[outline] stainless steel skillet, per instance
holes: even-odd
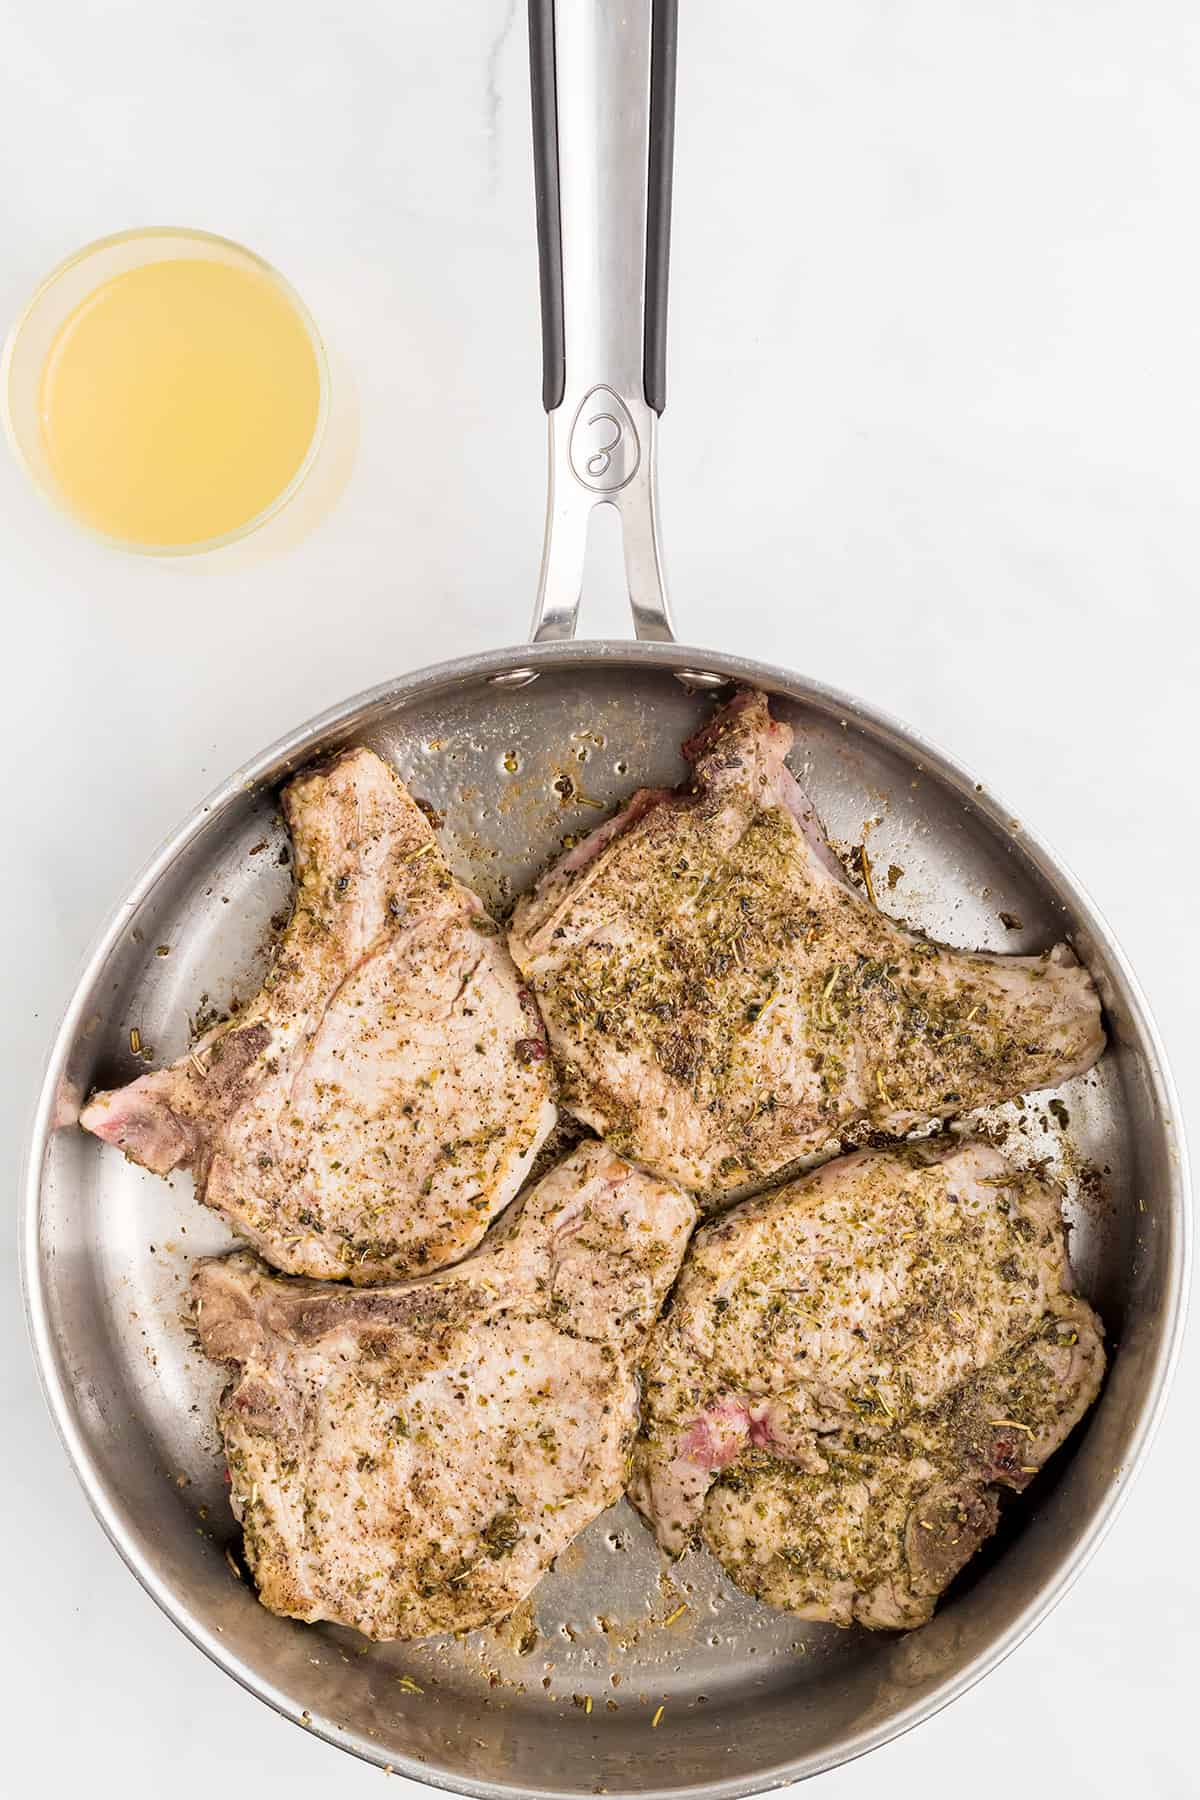
[[[104,930],[61,1027],[46,1074],[29,1161],[24,1257],[31,1332],[51,1405],[76,1471],[114,1544],[158,1603],[216,1662],[286,1715],[378,1764],[473,1794],[744,1794],[819,1771],[904,1731],[976,1681],[1033,1627],[1072,1581],[1112,1519],[1159,1416],[1181,1329],[1188,1254],[1186,1182],[1170,1084],[1143,1000],[1109,932],[1067,874],[994,797],[918,737],[870,708],[795,674],[672,642],[653,509],[654,438],[662,390],[673,12],[649,1],[560,0],[531,8],[552,484],[534,644],[448,664],[387,684],[312,721],[235,773],[160,850]],[[186,1047],[189,1015],[256,986],[270,919],[290,893],[274,796],[281,778],[311,757],[352,740],[376,745],[445,817],[446,842],[461,872],[495,903],[521,887],[555,850],[641,781],[670,782],[681,773],[676,746],[707,708],[702,686],[742,680],[764,687],[797,730],[796,764],[835,838],[859,842],[869,822],[875,866],[900,870],[881,900],[898,915],[950,942],[1020,950],[1069,934],[1101,986],[1113,1045],[1101,1066],[1047,1102],[1000,1110],[987,1121],[1017,1156],[1047,1156],[1067,1184],[1076,1264],[1115,1349],[1110,1381],[1089,1423],[1032,1489],[929,1626],[902,1639],[802,1625],[740,1597],[702,1557],[666,1569],[627,1507],[600,1518],[539,1588],[530,1614],[497,1632],[420,1646],[369,1646],[339,1630],[298,1626],[267,1615],[225,1560],[235,1540],[211,1418],[220,1375],[199,1360],[179,1312],[191,1259],[229,1242],[219,1221],[72,1128],[81,1095],[138,1071],[129,1032],[159,1060]],[[587,510],[601,501],[621,508],[638,644],[572,642]]]

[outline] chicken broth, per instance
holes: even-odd
[[[46,358],[40,387],[40,417],[46,455],[63,501],[82,522],[106,536],[142,547],[182,548],[235,534],[273,506],[301,471],[317,429],[321,397],[320,367],[311,332],[287,291],[265,271],[194,256],[150,262],[115,275],[91,292],[62,323]]]

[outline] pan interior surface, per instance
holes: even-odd
[[[879,903],[894,916],[955,946],[1034,951],[1068,935],[1099,982],[1111,1046],[1098,1068],[1052,1095],[991,1111],[982,1122],[1017,1162],[1043,1158],[1064,1184],[1079,1284],[1105,1318],[1112,1366],[1100,1403],[951,1591],[932,1624],[904,1637],[806,1624],[749,1600],[700,1552],[669,1565],[625,1502],[595,1521],[505,1626],[420,1645],[373,1645],[340,1628],[304,1626],[268,1615],[236,1572],[237,1542],[212,1415],[224,1375],[200,1357],[184,1312],[191,1262],[233,1242],[218,1219],[194,1203],[189,1177],[159,1182],[74,1128],[81,1097],[185,1052],[191,1030],[253,994],[291,888],[277,783],[311,757],[351,741],[376,747],[444,820],[443,839],[455,870],[501,911],[568,839],[585,834],[638,785],[673,783],[685,774],[677,746],[713,706],[674,675],[700,652],[580,644],[532,653],[533,684],[497,685],[512,652],[433,672],[365,697],[303,732],[221,793],[156,863],[98,950],[56,1048],[32,1167],[27,1279],[35,1339],[60,1427],[97,1511],[130,1565],[179,1624],[228,1670],[290,1716],[379,1764],[473,1794],[746,1793],[832,1765],[906,1728],[977,1677],[1047,1608],[1094,1542],[1147,1439],[1174,1349],[1186,1253],[1183,1171],[1151,1030],[1119,956],[1081,899],[998,803],[892,726],[817,688],[706,653],[703,665],[759,682],[797,733],[791,761],[838,845],[868,844]]]

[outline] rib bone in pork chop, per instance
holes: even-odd
[[[651,1324],[678,1269],[695,1216],[693,1201],[589,1141],[548,1174],[475,1253],[456,1267],[410,1283],[365,1290],[278,1278],[245,1252],[200,1264],[193,1281],[200,1340],[209,1357],[238,1365],[218,1414],[247,1555],[265,1605],[291,1617],[347,1623],[375,1639],[408,1638],[475,1627],[510,1612],[580,1529],[621,1495],[637,1421],[637,1363]]]
[[[540,1026],[496,925],[445,864],[428,820],[387,765],[370,750],[357,749],[289,784],[282,805],[293,837],[297,886],[293,912],[263,989],[232,1023],[216,1028],[177,1063],[89,1101],[80,1123],[155,1173],[192,1168],[197,1192],[274,1265],[290,1272],[371,1282],[437,1268],[471,1249],[516,1191],[554,1120],[549,1061]]]
[[[646,1416],[630,1492],[668,1551],[681,1551],[697,1534],[739,1584],[760,1597],[813,1619],[907,1628],[929,1618],[939,1594],[997,1523],[997,1486],[1022,1489],[1078,1422],[1098,1392],[1104,1362],[1099,1321],[1071,1292],[1058,1193],[1035,1174],[1014,1172],[990,1146],[967,1144],[949,1151],[916,1146],[892,1153],[859,1152],[730,1212],[698,1232],[646,1358]]]
[[[948,950],[899,926],[852,888],[784,758],[792,742],[791,728],[770,718],[764,696],[743,691],[685,748],[695,781],[684,791],[642,790],[622,813],[571,850],[517,906],[509,939],[514,956],[536,994],[559,1067],[563,1102],[625,1155],[690,1188],[714,1192],[758,1182],[858,1125],[900,1136],[915,1126],[1060,1082],[1092,1065],[1104,1047],[1099,1004],[1090,979],[1066,944],[1034,957]]]

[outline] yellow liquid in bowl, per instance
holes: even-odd
[[[309,328],[284,291],[267,274],[205,258],[151,262],[110,278],[85,299],[62,325],[47,356],[40,391],[41,423],[49,463],[66,505],[95,530],[137,545],[169,547],[194,545],[235,532],[272,506],[299,472],[311,446],[320,410],[321,375]]]

